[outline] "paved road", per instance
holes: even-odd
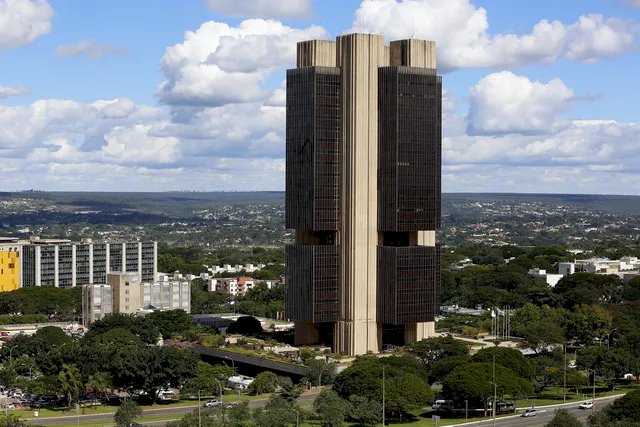
[[[522,427],[541,427],[548,423],[554,416],[556,411],[561,405],[548,408],[539,408],[537,416],[526,418],[518,416],[511,416],[496,419],[495,427],[509,427],[513,426]],[[566,408],[575,415],[576,415],[581,422],[586,422],[588,417],[593,411],[589,410],[578,409],[579,403],[574,403],[563,406]],[[619,396],[597,399],[594,406],[594,411],[601,409],[608,404],[621,396]],[[458,424],[470,427],[489,427],[494,425],[492,418],[490,420],[464,424]]]
[[[191,406],[158,408],[150,409],[144,409],[143,418],[138,421],[144,424],[155,425],[165,425],[165,421],[160,421],[145,423],[144,417],[162,417],[166,416],[167,419],[175,419],[185,414],[197,411],[198,405]],[[76,423],[78,418],[75,414],[70,416],[54,417],[45,417],[31,418],[26,420],[28,423],[48,426],[71,425]],[[80,423],[103,423],[113,421],[113,413],[108,414],[80,415]],[[312,402],[320,391],[316,389],[314,389],[305,393],[297,399],[298,403]],[[248,401],[250,408],[261,407],[267,402],[267,399],[257,399]]]

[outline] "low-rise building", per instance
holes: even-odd
[[[553,287],[562,279],[563,275],[561,274],[552,274],[548,273],[543,269],[536,268],[528,270],[528,274],[534,277],[544,279],[549,286]]]
[[[207,281],[207,288],[209,292],[222,291],[234,296],[241,296],[246,294],[250,290],[254,288],[256,284],[256,280],[250,277],[238,277],[236,278],[218,278],[216,279],[212,278]]]
[[[242,375],[230,376],[227,381],[228,387],[237,390],[247,390],[255,378]]]
[[[106,284],[95,284],[83,286],[83,321],[85,325],[112,313],[137,314],[143,315],[156,310],[164,310],[181,309],[190,314],[190,283],[186,281],[170,281],[142,282],[137,273],[108,273]]]

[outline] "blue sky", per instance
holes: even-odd
[[[292,66],[295,41],[312,38],[331,38],[348,31],[380,32],[388,40],[411,36],[435,40],[438,46],[438,65],[444,77],[443,191],[496,192],[536,192],[640,194],[640,118],[636,104],[640,96],[638,39],[640,31],[640,1],[382,0],[224,0],[140,1],[0,0],[0,167],[2,191],[33,188],[47,190],[157,191],[164,190],[282,190],[284,186],[284,70]]]

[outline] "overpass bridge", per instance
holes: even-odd
[[[210,348],[197,345],[190,345],[189,349],[199,354],[202,359],[208,361],[215,363],[223,363],[237,368],[239,373],[247,375],[254,376],[263,371],[268,370],[282,376],[292,377],[292,379],[300,379],[305,375],[306,371],[303,366],[290,363],[275,361],[253,356],[246,355],[215,348]]]

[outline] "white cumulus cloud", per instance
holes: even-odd
[[[165,80],[158,88],[158,95],[163,102],[173,105],[202,105],[215,106],[237,102],[251,102],[269,97],[271,91],[264,84],[271,74],[295,63],[296,42],[302,40],[327,37],[326,30],[315,25],[305,29],[295,29],[273,20],[252,19],[243,21],[236,28],[223,23],[210,21],[203,24],[194,32],[190,31],[186,32],[184,42],[167,48],[161,62]]]
[[[137,164],[156,163],[168,164],[177,162],[182,157],[179,139],[174,137],[162,137],[154,136],[150,133],[152,129],[151,125],[143,125],[139,124],[131,127],[115,127],[104,136],[107,144],[102,147],[102,153],[104,158],[112,162],[122,164],[128,164],[133,163]]]
[[[24,95],[29,93],[30,91],[29,89],[23,86],[16,86],[12,87],[4,86],[0,85],[0,99],[9,97],[14,96],[19,96]]]
[[[51,29],[51,20],[53,16],[53,10],[46,0],[0,0],[0,49],[10,47],[14,47],[29,44],[39,37],[49,33]]]
[[[472,134],[535,133],[551,133],[556,131],[562,126],[562,122],[556,116],[568,109],[573,99],[573,91],[565,86],[561,80],[557,79],[552,80],[547,83],[533,82],[523,76],[519,76],[507,71],[490,74],[481,79],[471,90],[470,97],[470,107],[468,117],[468,132]]]
[[[556,20],[552,21],[543,20],[537,23],[529,34],[499,34],[492,37],[489,32],[489,22],[486,10],[475,6],[468,0],[363,0],[355,13],[351,31],[360,31],[380,33],[392,39],[399,39],[413,37],[437,41],[439,67],[445,70],[472,67],[503,67],[540,62],[549,62],[563,57],[571,60],[590,61],[620,54],[631,49],[634,43],[633,31],[627,23],[617,18],[606,19],[596,14],[581,16],[576,23],[566,24]]]
[[[305,17],[311,14],[312,9],[311,0],[211,0],[207,0],[207,3],[211,9],[221,14],[231,16],[257,17],[278,18]]]

